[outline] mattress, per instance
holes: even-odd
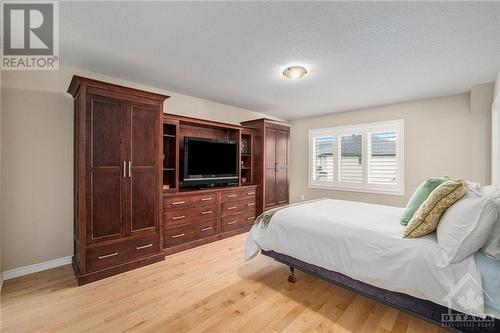
[[[339,200],[326,199],[285,208],[275,213],[268,224],[258,223],[254,225],[248,235],[245,255],[247,261],[257,255],[260,249],[281,253],[329,270],[335,271],[380,288],[403,293],[456,309],[462,312],[482,316],[484,312],[484,303],[481,276],[473,256],[444,268],[437,267],[435,259],[438,248],[435,233],[416,239],[402,239],[403,227],[398,221],[404,209],[394,207]],[[463,280],[474,295],[476,304],[473,309],[464,304],[461,293],[457,293],[451,289],[455,286],[464,287]]]

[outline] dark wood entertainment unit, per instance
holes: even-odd
[[[75,206],[73,267],[79,285],[107,277],[161,260],[167,255],[248,231],[256,218],[263,210],[287,204],[288,196],[289,126],[285,123],[264,119],[245,122],[242,126],[163,113],[163,103],[167,96],[107,83],[78,76],[74,76],[67,91],[74,97],[75,123]],[[223,140],[238,143],[238,180],[231,180],[236,186],[200,189],[185,186],[183,176],[184,137]]]
[[[169,114],[164,114],[164,145],[164,170],[163,179],[164,189],[163,210],[163,243],[165,254],[170,254],[244,232],[248,231],[260,212],[258,208],[259,188],[258,183],[253,183],[253,170],[255,154],[252,129],[245,129],[241,126]],[[236,140],[240,143],[239,158],[240,163],[239,172],[239,186],[202,189],[194,189],[183,186],[182,172],[183,168],[184,137],[194,137],[216,139]]]

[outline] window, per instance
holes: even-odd
[[[319,136],[314,138],[313,149],[313,179],[317,181],[333,181],[334,177],[333,159],[334,139],[332,136]]]
[[[337,127],[321,129],[313,129],[309,131],[310,149],[310,161],[309,186],[315,188],[326,188],[355,191],[394,194],[403,194],[404,190],[404,119],[385,122],[364,124],[346,127]]]

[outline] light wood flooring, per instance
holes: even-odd
[[[245,235],[240,235],[167,257],[165,261],[77,288],[71,266],[65,266],[6,281],[1,291],[1,332],[122,332],[126,331],[141,332],[356,332],[442,332],[439,327],[304,273],[297,272],[297,284],[287,283],[287,267],[261,255],[247,263],[243,263],[243,254]]]

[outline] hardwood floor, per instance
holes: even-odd
[[[297,284],[287,283],[287,267],[261,255],[247,264],[243,262],[244,234],[169,256],[165,261],[86,285],[77,288],[71,266],[66,266],[6,281],[1,291],[1,332],[7,332],[152,332],[395,332],[445,332],[441,328],[389,307],[304,273],[297,272]]]

